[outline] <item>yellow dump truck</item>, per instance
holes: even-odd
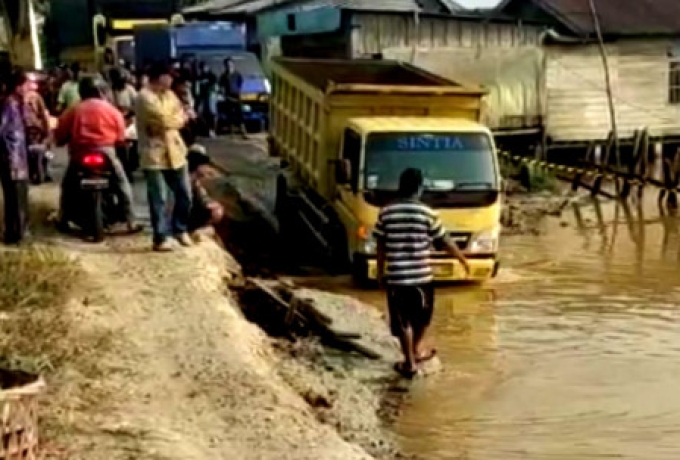
[[[376,246],[372,233],[381,206],[396,198],[399,176],[405,168],[414,167],[423,171],[425,188],[422,200],[438,212],[451,237],[470,260],[471,272],[468,277],[458,262],[443,253],[434,252],[432,261],[436,279],[442,281],[472,280],[483,281],[496,275],[499,266],[497,258],[501,208],[501,180],[493,138],[488,128],[479,124],[484,91],[479,88],[467,88],[410,65],[394,61],[376,60],[318,60],[279,58],[273,60],[271,68],[272,86],[270,144],[271,153],[281,158],[281,173],[278,178],[276,209],[282,233],[294,219],[301,220],[338,266],[348,265],[359,282],[376,278]],[[298,251],[309,251],[308,245]]]

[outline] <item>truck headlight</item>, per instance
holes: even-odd
[[[362,254],[371,255],[376,254],[377,250],[377,243],[373,237],[368,238],[360,241],[359,250]]]
[[[497,252],[499,244],[500,227],[496,227],[496,228],[478,233],[473,235],[470,242],[468,251],[471,253],[493,253]]]
[[[357,246],[356,250],[360,253],[366,255],[375,255],[377,251],[377,243],[375,239],[371,230],[366,227],[362,225],[357,230]]]
[[[251,112],[252,109],[250,105],[245,104],[242,106],[242,110],[245,112]]]

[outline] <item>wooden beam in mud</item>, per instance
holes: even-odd
[[[263,302],[261,297],[256,300],[257,305],[242,305],[247,317],[257,322],[275,323],[277,330],[282,331],[283,335],[294,340],[296,335],[311,335],[318,336],[325,345],[344,351],[357,353],[367,358],[375,360],[381,359],[382,355],[357,341],[361,338],[361,334],[337,330],[331,327],[332,319],[319,310],[314,304],[313,300],[302,298],[295,295],[294,286],[289,282],[278,282],[271,284],[255,278],[248,278],[246,290],[256,291],[264,295],[270,302]],[[247,304],[249,302],[246,296],[242,296],[242,301]],[[265,329],[272,324],[261,324]]]
[[[572,178],[565,175],[558,174],[555,176],[559,179],[567,181],[572,182],[572,190],[575,191],[580,187],[590,191],[592,196],[600,195],[607,198],[611,199],[615,199],[617,197],[615,195],[601,189],[601,180],[599,186],[596,187],[597,184],[589,184],[583,180],[583,175],[580,175],[580,177],[576,177],[576,176]],[[597,182],[598,179],[594,180]]]

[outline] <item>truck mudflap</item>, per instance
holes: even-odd
[[[470,266],[470,274],[467,275],[462,265],[456,259],[434,259],[432,263],[435,281],[442,282],[470,281],[479,282],[485,281],[496,276],[500,266],[499,262],[494,258],[469,258],[468,262]],[[377,263],[375,259],[367,259],[364,265],[366,268],[366,274],[365,278],[369,280],[375,280],[377,276]]]

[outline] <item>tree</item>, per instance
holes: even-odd
[[[44,11],[47,7],[47,0],[0,0],[0,15],[2,16],[6,35],[5,40],[12,64],[27,67],[31,67],[34,62],[34,51],[31,39],[31,29],[29,17],[30,2],[33,2],[34,6],[37,11]]]

